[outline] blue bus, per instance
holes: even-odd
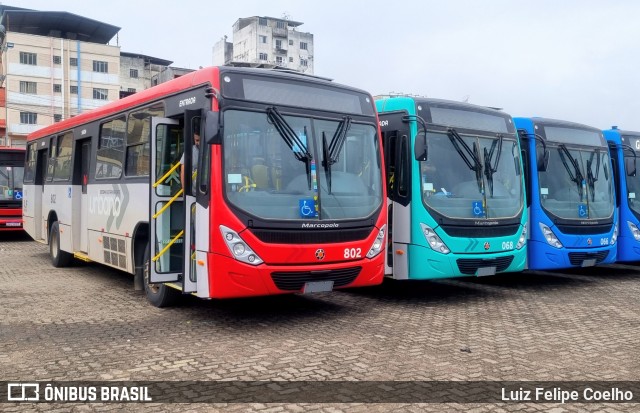
[[[526,261],[526,230],[527,216],[519,139],[511,116],[501,111],[485,107],[437,99],[397,96],[376,100],[382,138],[388,189],[388,243],[385,276],[395,279],[430,279],[469,276],[484,276],[498,273],[523,271]]]
[[[636,172],[636,151],[640,149],[640,132],[623,131],[614,126],[611,130],[602,131],[609,144],[610,155],[612,160],[616,189],[616,203],[618,207],[619,223],[618,221],[619,235],[617,253],[617,261],[627,262],[632,261],[640,261],[640,178]]]
[[[615,200],[614,178],[607,144],[601,130],[585,125],[564,121],[536,117],[532,118],[514,118],[524,152],[523,156],[529,213],[528,269],[538,270],[583,267],[615,262],[617,254],[616,246],[618,230]]]

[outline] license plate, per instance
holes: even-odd
[[[8,222],[4,225],[6,225],[6,227],[19,227],[23,225],[19,222]]]
[[[588,267],[595,266],[596,264],[596,259],[586,259],[582,261],[581,267]]]
[[[482,267],[478,268],[477,273],[476,271],[476,276],[488,276],[495,275],[496,273],[496,267],[494,266],[490,267]]]
[[[315,282],[306,282],[301,293],[305,294],[321,292],[328,292],[333,290],[333,286],[334,282],[332,281],[319,281]]]

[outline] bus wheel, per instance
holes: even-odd
[[[61,250],[60,245],[60,241],[59,224],[57,220],[52,224],[49,238],[50,254],[53,266],[58,268],[63,267],[69,266],[73,258],[72,254]]]
[[[148,246],[145,250],[143,269],[144,288],[147,299],[153,306],[160,308],[170,306],[175,303],[181,294],[176,290],[162,283],[150,284],[150,264],[149,250]]]

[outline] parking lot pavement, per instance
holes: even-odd
[[[628,265],[550,273],[535,272],[432,282],[386,282],[382,286],[305,296],[283,296],[208,302],[187,296],[177,308],[157,309],[148,304],[142,295],[134,291],[131,275],[94,264],[77,264],[70,268],[56,269],[50,264],[47,246],[30,241],[26,236],[0,235],[0,375],[10,381],[192,380],[295,380],[425,381],[442,380],[471,381],[494,380],[595,381],[599,380],[640,381],[640,272]],[[552,411],[639,411],[639,404],[579,405],[539,404],[329,404],[232,404],[228,405],[182,404],[120,405],[4,404],[0,411],[118,411],[124,408],[151,411],[309,411],[326,412],[349,411]]]

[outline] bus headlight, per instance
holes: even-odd
[[[527,237],[527,223],[525,223],[522,231],[520,237],[516,246],[516,249],[521,249],[525,244]]]
[[[439,252],[447,255],[450,251],[449,249],[439,236],[437,235],[433,229],[425,224],[420,223],[423,233],[429,245],[434,251]]]
[[[236,232],[225,226],[220,225],[220,229],[223,238],[233,257],[238,260],[254,266],[263,263],[263,261],[240,237]]]
[[[617,224],[615,224],[614,231],[610,241],[610,245],[614,245],[616,243],[618,234],[618,228]],[[634,237],[635,239],[635,235],[634,233]],[[637,228],[636,229],[637,231]]]
[[[539,223],[542,232],[548,244],[556,248],[562,248],[563,246],[562,244],[553,232],[549,227],[542,223]]]
[[[385,235],[386,225],[383,225],[379,231],[370,249],[366,255],[367,258],[372,258],[379,254],[383,250],[384,246]]]
[[[636,225],[631,222],[627,221],[628,225],[631,231],[633,236],[636,241],[640,241],[640,231]]]

